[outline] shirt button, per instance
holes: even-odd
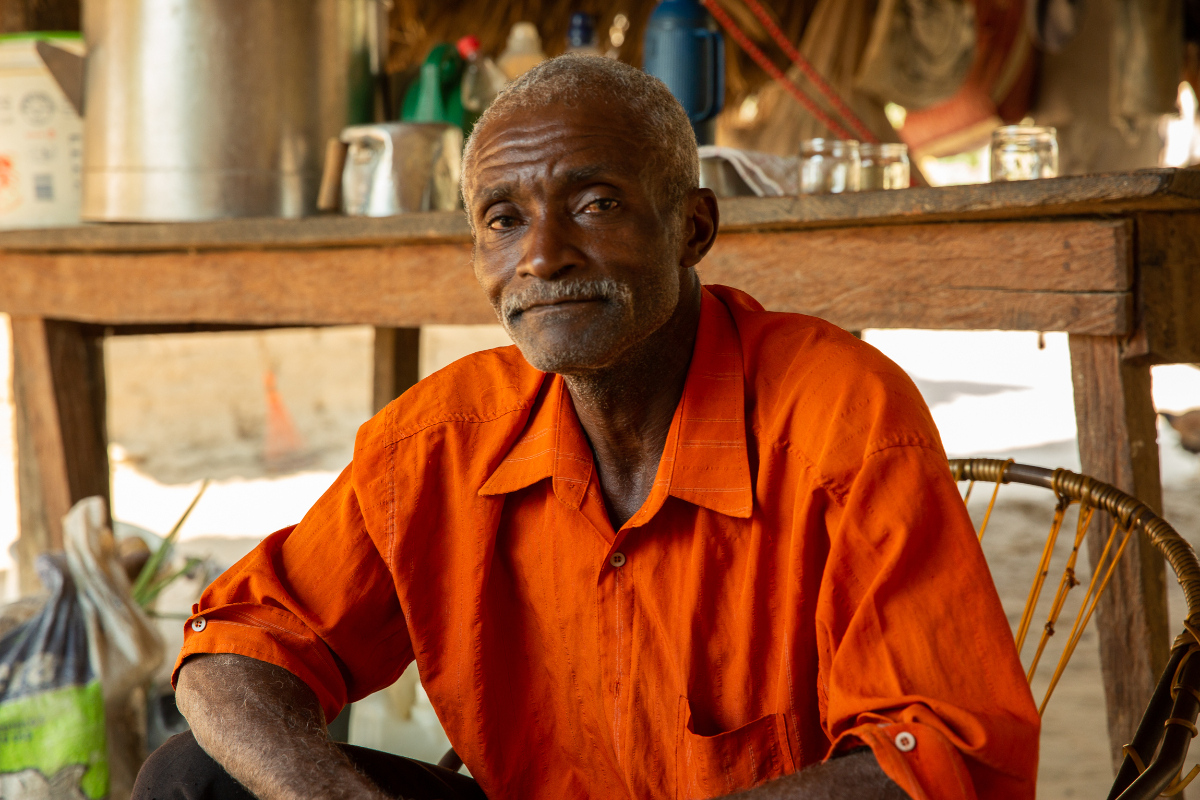
[[[624,554],[620,552],[614,552],[609,559],[611,565],[615,568],[621,568],[626,562],[626,558]]]
[[[191,622],[191,627],[194,632],[201,632],[206,629],[207,621],[203,616],[195,617]]]
[[[894,743],[898,750],[906,753],[912,751],[916,746],[916,739],[914,735],[908,731],[904,731],[895,736]]]

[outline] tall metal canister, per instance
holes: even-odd
[[[99,221],[187,221],[239,216],[299,216],[314,212],[325,142],[348,125],[372,121],[374,100],[372,66],[379,69],[387,22],[383,0],[84,0],[83,23],[87,51],[84,110],[83,219]]]

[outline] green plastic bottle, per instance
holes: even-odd
[[[446,43],[440,43],[432,49],[420,68],[417,77],[406,91],[399,120],[409,122],[443,122],[463,127],[465,122],[461,96],[461,83],[463,62],[452,46]]]

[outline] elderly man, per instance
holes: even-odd
[[[298,525],[274,534],[209,587],[188,624],[176,674],[179,703],[193,730],[165,745],[144,768],[135,797],[317,797],[564,798],[836,798],[1032,798],[1039,725],[1006,622],[929,413],[905,373],[867,345],[819,319],[767,311],[737,289],[701,285],[696,269],[717,238],[719,208],[711,191],[698,188],[697,148],[685,112],[661,83],[615,60],[563,56],[515,81],[479,121],[464,153],[463,194],[475,241],[473,270],[516,346],[471,355],[421,382],[361,428],[351,464]],[[432,766],[330,742],[324,726],[347,703],[388,686],[413,660],[446,732],[474,779]]]

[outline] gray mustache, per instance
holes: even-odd
[[[501,310],[505,319],[511,319],[533,306],[560,302],[601,299],[611,300],[618,299],[628,299],[630,295],[629,287],[610,278],[600,278],[535,283],[515,294],[504,297],[501,302]]]

